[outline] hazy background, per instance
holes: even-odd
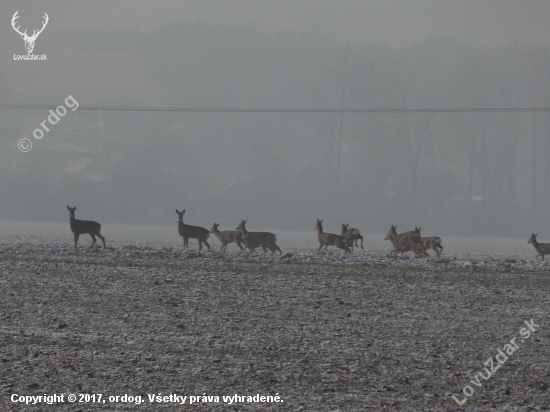
[[[175,208],[186,208],[185,223],[233,229],[241,219],[249,219],[248,229],[313,230],[316,218],[323,218],[326,230],[336,232],[344,221],[365,232],[385,233],[392,223],[404,231],[420,225],[424,234],[528,237],[534,231],[543,240],[550,237],[550,116],[549,112],[384,114],[135,112],[80,109],[63,117],[40,142],[31,133],[49,115],[48,110],[1,109],[0,114],[0,220],[68,221],[67,204],[78,206],[76,218],[97,220],[104,224],[138,223],[176,225]],[[550,107],[550,1],[468,1],[336,1],[314,0],[74,1],[3,1],[0,11],[0,104],[61,105],[70,94],[83,106],[142,106],[223,108],[327,108],[412,109]],[[9,22],[17,9],[22,30],[40,29],[44,11],[51,20],[38,38],[33,54],[47,54],[47,61],[13,61],[13,54],[25,54],[24,43]],[[16,145],[23,136],[33,140],[33,150],[21,154]]]

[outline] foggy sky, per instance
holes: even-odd
[[[117,27],[138,27],[142,30],[153,30],[175,21],[203,22],[216,25],[241,25],[251,26],[274,33],[283,30],[301,31],[308,34],[325,36],[339,43],[353,42],[362,45],[373,43],[381,43],[396,47],[406,47],[423,40],[447,35],[472,44],[490,46],[527,43],[534,44],[547,43],[550,39],[550,2],[546,0],[323,0],[163,0],[159,1],[127,0],[82,0],[62,1],[56,0],[36,1],[3,0],[0,15],[1,21],[7,22],[2,27],[2,43],[10,42],[12,36],[5,36],[11,28],[8,22],[17,8],[36,15],[32,17],[22,16],[20,20],[28,19],[40,23],[40,14],[47,10],[52,18],[51,24],[77,27],[84,29],[106,26]]]
[[[185,208],[195,223],[207,226],[219,221],[226,230],[245,218],[252,226],[311,229],[315,218],[322,218],[335,231],[343,221],[366,230],[384,231],[392,224],[450,233],[519,233],[529,226],[537,232],[538,216],[550,207],[550,120],[548,113],[375,115],[130,112],[80,109],[65,118],[41,140],[34,140],[32,153],[22,154],[16,149],[19,138],[29,138],[49,113],[45,110],[0,110],[0,219],[66,220],[68,203],[104,221],[165,223],[174,221],[174,208]],[[60,105],[70,94],[83,106],[145,106],[261,108],[445,108],[550,107],[550,49],[548,42],[549,1],[286,1],[235,0],[213,1],[4,1],[0,15],[0,103]],[[40,29],[43,13],[49,13],[49,25],[37,40],[34,54],[47,54],[47,61],[17,61],[12,56],[25,53],[24,43],[9,22],[17,9],[22,30]]]

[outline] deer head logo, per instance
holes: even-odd
[[[22,38],[25,42],[25,46],[28,54],[32,53],[34,48],[36,39],[46,26],[49,20],[49,18],[47,14],[44,15],[45,20],[42,27],[39,31],[34,30],[32,36],[28,36],[26,32],[21,32],[18,25],[16,28],[16,21],[19,16],[17,10],[11,19],[12,26],[15,31],[20,34]]]

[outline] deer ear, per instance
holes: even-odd
[[[178,209],[175,209],[175,212],[179,214],[179,213]]]
[[[70,208],[67,204],[67,208],[70,212]]]
[[[183,213],[184,214],[186,210],[184,208],[181,213]]]

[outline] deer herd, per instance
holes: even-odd
[[[177,208],[176,213],[178,217],[178,234],[182,236],[184,249],[188,249],[188,239],[197,239],[200,253],[203,244],[210,250],[210,244],[206,241],[210,234],[214,234],[221,243],[221,250],[225,251],[228,244],[234,243],[243,251],[249,249],[251,253],[260,246],[266,254],[268,249],[274,254],[277,250],[282,256],[282,251],[276,243],[277,238],[275,234],[268,232],[248,232],[245,225],[247,221],[243,220],[235,229],[222,231],[218,229],[220,223],[214,223],[210,230],[197,226],[188,225],[183,222],[185,209],[180,212]],[[411,251],[417,256],[429,256],[427,250],[432,249],[436,254],[436,258],[440,258],[443,249],[441,236],[422,237],[420,233],[421,229],[416,226],[414,230],[398,234],[396,230],[397,226],[392,225],[385,238],[391,242],[394,248],[389,255],[396,255]],[[339,235],[331,233],[324,233],[322,224],[323,219],[318,219],[314,228],[317,232],[319,244],[318,254],[324,246],[327,252],[329,245],[344,250],[344,254],[352,254],[354,247],[359,247],[358,240],[362,241],[360,246],[363,250],[363,237],[357,228],[349,228],[349,224],[343,224]],[[98,222],[78,220],[75,217],[76,206],[72,207],[67,206],[70,216],[70,227],[74,237],[74,246],[76,250],[80,234],[89,234],[92,238],[91,248],[96,244],[96,236],[102,240],[103,245],[106,249],[105,238],[100,234],[101,226]],[[550,254],[550,243],[538,243],[536,238],[537,234],[532,234],[528,241],[533,245],[541,259],[544,260],[544,256]]]

